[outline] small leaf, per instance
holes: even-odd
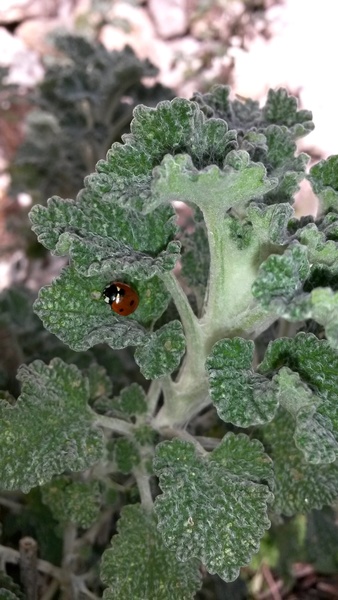
[[[257,298],[264,308],[275,310],[279,315],[284,316],[289,303],[303,291],[303,284],[310,272],[310,265],[307,256],[307,248],[298,244],[295,244],[287,249],[282,255],[272,254],[267,259],[260,267],[258,276],[252,287],[252,292],[255,298]]]
[[[252,367],[255,343],[239,338],[221,340],[214,345],[211,353],[207,359],[206,364],[209,375],[209,382],[211,398],[215,405],[220,418],[226,422],[230,422],[240,427],[248,427],[252,425],[265,423],[272,420],[277,409],[276,387],[274,383],[260,374],[254,372]]]
[[[315,464],[322,464],[334,462],[338,456],[338,443],[331,431],[332,426],[329,420],[316,412],[322,402],[321,398],[312,391],[301,379],[298,373],[294,373],[289,369],[284,366],[274,378],[278,385],[278,398],[281,404],[295,419],[296,424],[295,428],[294,439],[297,448],[302,451],[307,462]]]
[[[301,430],[296,434],[301,436],[298,441],[306,453],[310,451],[311,458],[316,462],[320,457],[330,461],[335,459],[333,453],[337,456],[338,426],[338,352],[332,349],[326,340],[320,340],[312,334],[299,333],[293,338],[280,338],[270,343],[266,351],[264,359],[259,366],[259,372],[264,375],[275,374],[277,370],[282,369],[276,379],[280,387],[280,399],[286,409],[298,418],[298,410],[302,411],[299,415]],[[306,420],[313,417],[313,421],[308,420],[308,431],[306,432]],[[317,437],[316,447],[311,447]],[[320,445],[323,438],[323,447],[321,453]],[[295,373],[299,374],[298,378]]]
[[[263,147],[256,152],[255,159],[261,161],[267,168],[267,173],[269,177],[277,178],[279,184],[267,195],[267,201],[269,204],[290,201],[292,204],[294,200],[294,195],[299,189],[299,183],[305,178],[305,171],[310,157],[304,153],[297,154],[297,147],[293,137],[288,128],[284,126],[270,125],[264,132],[266,139],[266,151]]]
[[[326,159],[319,162],[311,168],[308,178],[310,181],[315,192],[321,200],[321,207],[323,212],[325,213],[332,208],[336,213],[338,210],[338,155],[333,155]]]
[[[185,337],[183,331],[182,325],[180,321],[172,321],[156,331],[145,341],[144,345],[138,347],[135,352],[135,361],[140,367],[142,373],[146,379],[155,379],[162,377],[171,373],[177,369],[185,351]]]
[[[269,89],[266,105],[263,109],[263,117],[267,122],[279,125],[285,125],[291,130],[296,138],[304,136],[314,129],[314,125],[312,119],[312,113],[307,110],[297,110],[298,106],[298,102],[296,98],[289,95],[286,89],[282,88],[275,90]]]
[[[1,402],[0,437],[0,463],[1,467],[0,486],[4,489],[22,489],[25,493],[31,488],[49,481],[55,474],[59,474],[66,470],[77,471],[83,470],[101,459],[103,454],[103,440],[101,432],[92,426],[92,417],[87,405],[89,394],[88,382],[74,365],[67,365],[57,358],[51,362],[49,366],[38,360],[27,366],[22,366],[18,373],[18,378],[22,383],[22,392],[15,406]]]
[[[295,425],[292,416],[281,408],[278,416],[262,429],[263,441],[269,449],[269,454],[273,460],[276,483],[274,510],[289,516],[299,513],[307,512],[314,508],[318,509],[327,504],[331,504],[338,494],[338,462],[322,465],[310,464],[306,462],[301,451],[296,448],[293,438],[295,429]]]
[[[317,229],[316,224],[310,223],[297,232],[297,238],[302,245],[308,247],[308,255],[310,263],[314,263],[317,265],[328,267],[331,273],[338,271],[338,243],[332,240],[327,240],[325,234]]]
[[[145,393],[142,387],[136,383],[132,383],[131,385],[121,390],[119,400],[118,402],[120,410],[126,415],[133,416],[145,414],[147,410],[147,405],[145,397]]]
[[[126,474],[130,473],[134,467],[138,465],[140,461],[140,456],[137,448],[135,444],[131,441],[125,438],[119,438],[114,441],[114,454],[118,470],[123,473]]]
[[[200,576],[197,559],[192,559],[184,563],[177,560],[174,553],[170,552],[164,545],[156,527],[156,519],[139,506],[125,506],[121,512],[121,517],[117,524],[118,534],[112,538],[112,547],[104,552],[101,563],[101,580],[108,586],[103,595],[103,600],[131,600],[151,600],[193,600],[197,591],[201,585]]]
[[[94,362],[86,371],[86,375],[89,381],[90,397],[91,400],[95,400],[103,396],[109,396],[112,392],[112,384],[111,380],[106,371],[105,368],[95,363]]]
[[[238,576],[240,567],[248,563],[253,553],[257,552],[260,538],[270,525],[267,515],[267,505],[273,497],[267,486],[257,482],[257,478],[272,478],[272,463],[263,451],[263,447],[255,441],[252,445],[254,457],[250,464],[245,465],[245,456],[250,457],[251,443],[246,436],[236,436],[228,434],[214,453],[204,457],[197,456],[193,445],[179,440],[161,443],[157,447],[154,463],[154,469],[159,478],[163,494],[155,499],[155,512],[158,518],[158,527],[169,549],[175,551],[178,559],[184,561],[198,556],[211,574],[217,573],[223,580],[232,581]],[[236,455],[239,459],[239,467],[236,471]],[[230,462],[228,470],[227,457]]]
[[[99,490],[99,486],[97,482],[89,482],[73,481],[68,477],[63,477],[54,480],[48,484],[42,487],[41,492],[43,501],[50,509],[55,519],[61,523],[65,524],[69,522],[83,528],[88,528],[98,519],[100,511],[101,497]]]

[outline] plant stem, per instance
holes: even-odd
[[[148,415],[152,417],[156,410],[157,406],[162,390],[162,379],[157,379],[152,381],[149,387],[147,394],[147,399]]]
[[[164,437],[173,438],[177,438],[181,440],[186,441],[193,444],[200,455],[206,455],[207,453],[201,443],[192,435],[185,430],[181,429],[171,428],[167,427],[162,429],[161,432]]]
[[[166,272],[162,274],[162,278],[166,286],[172,297],[180,316],[186,338],[186,362],[189,362],[189,366],[191,372],[196,371],[196,375],[199,371],[199,367],[196,364],[196,357],[203,352],[203,337],[198,318],[195,315],[193,311],[186,295],[173,272]]]
[[[92,411],[94,416],[94,424],[111,430],[117,433],[128,436],[133,436],[133,425],[124,421],[123,420],[98,414]]]
[[[140,495],[142,506],[147,510],[151,511],[153,506],[153,500],[150,485],[150,475],[146,472],[145,468],[142,464],[134,468],[132,472],[135,477],[138,488]]]

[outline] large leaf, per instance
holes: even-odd
[[[104,342],[108,343],[111,347],[120,349],[132,345],[136,346],[144,342],[146,334],[145,329],[136,320],[147,323],[161,315],[169,301],[169,296],[162,283],[157,277],[138,283],[136,288],[140,298],[140,303],[135,313],[127,317],[122,317],[116,314],[102,298],[102,293],[109,280],[101,276],[86,278],[81,277],[73,267],[66,267],[52,284],[41,289],[34,305],[34,310],[43,321],[44,326],[75,350],[85,350],[96,344]]]
[[[101,459],[103,455],[103,434],[92,426],[93,418],[87,404],[89,397],[89,387],[87,379],[83,377],[78,369],[72,365],[67,365],[59,359],[55,359],[47,366],[42,361],[36,360],[28,366],[22,366],[18,373],[18,378],[22,383],[22,392],[14,407],[5,401],[1,401],[0,438],[0,486],[4,489],[21,489],[26,492],[32,487],[49,481],[55,474],[59,474],[66,470],[77,471],[83,470]]]
[[[168,548],[176,552],[178,559],[184,561],[198,556],[210,573],[217,573],[227,581],[233,581],[238,575],[240,567],[248,563],[253,553],[258,551],[260,537],[270,525],[267,515],[267,505],[273,498],[267,483],[272,484],[272,463],[257,440],[252,441],[245,435],[235,435],[230,433],[225,436],[216,450],[208,455],[202,457],[197,455],[192,444],[177,440],[160,444],[157,449],[153,468],[159,477],[163,495],[156,498],[155,509],[158,520],[158,527]]]
[[[307,463],[301,451],[295,446],[294,439],[295,424],[291,415],[282,408],[277,417],[270,423],[264,426],[262,433],[263,439],[273,461],[276,483],[274,510],[289,516],[299,513],[307,512],[314,508],[320,508],[331,503],[338,495],[338,462],[322,465],[311,464]]]
[[[334,461],[338,456],[338,352],[332,349],[326,340],[320,340],[312,334],[299,333],[295,338],[281,338],[269,343],[264,359],[259,367],[259,372],[267,376],[273,376],[279,388],[278,398],[281,404],[296,419],[293,428],[296,446],[304,453],[306,460],[315,463],[325,463]],[[274,374],[279,370],[278,376]]]

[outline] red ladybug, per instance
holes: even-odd
[[[139,297],[135,290],[125,283],[114,281],[107,286],[103,292],[104,301],[109,304],[112,310],[116,313],[122,316],[127,316],[135,311],[139,303]]]

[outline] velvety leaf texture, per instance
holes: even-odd
[[[276,387],[274,382],[253,371],[252,365],[255,343],[239,338],[221,340],[215,344],[206,362],[206,366],[209,374],[209,382],[211,398],[215,405],[220,418],[226,422],[230,422],[240,427],[247,427],[251,425],[260,424],[270,421],[273,417],[277,409]]]
[[[281,338],[269,343],[263,362],[259,365],[259,372],[265,375],[274,374],[277,369],[282,369],[279,375],[280,399],[284,407],[298,419],[298,430],[296,429],[296,444],[303,449],[306,457],[310,451],[311,462],[332,462],[337,455],[338,421],[338,352],[331,348],[327,340],[320,340],[312,334],[299,333],[295,338]],[[298,373],[298,378],[292,373]],[[281,368],[288,367],[289,371]],[[290,390],[293,394],[290,399]]]
[[[325,212],[332,208],[336,213],[338,210],[338,155],[333,155],[327,159],[319,162],[311,168],[310,172],[309,179],[315,192],[320,199],[322,204],[321,208]]]
[[[202,210],[210,205],[225,211],[230,208],[244,206],[253,198],[261,197],[276,186],[277,179],[267,179],[264,165],[251,162],[247,151],[231,151],[226,157],[223,170],[214,165],[199,171],[195,168],[191,157],[187,155],[181,155],[174,157],[167,155],[163,160],[161,165],[154,170],[154,182],[152,188],[153,195],[147,204],[147,210],[151,210],[161,204],[176,199],[189,203],[193,202]],[[212,189],[212,196],[209,195]]]
[[[88,379],[89,385],[90,395],[90,399],[94,400],[103,396],[107,395],[109,396],[112,392],[112,382],[105,369],[97,364],[92,364],[86,371],[86,375]]]
[[[258,276],[252,287],[252,292],[255,298],[260,301],[264,308],[268,308],[273,309],[276,313],[284,316],[289,308],[287,308],[290,302],[303,292],[303,285],[310,272],[310,266],[306,247],[296,244],[285,251],[283,255],[272,254],[267,259],[260,267]]]
[[[30,213],[32,228],[38,236],[38,240],[55,254],[60,255],[67,254],[71,249],[74,254],[75,267],[77,267],[77,258],[76,247],[72,249],[75,242],[99,247],[103,244],[112,245],[112,252],[123,265],[123,253],[130,254],[133,250],[136,258],[148,255],[149,259],[164,250],[176,232],[176,227],[174,223],[174,213],[172,207],[162,207],[150,215],[143,215],[139,212],[116,205],[110,194],[106,194],[102,197],[96,197],[97,193],[88,198],[80,196],[76,201],[62,199],[55,196],[47,201],[47,208],[39,205],[34,206]],[[99,255],[95,260],[95,253],[92,258],[93,264],[100,259]],[[83,269],[80,264],[78,269]]]
[[[231,129],[243,130],[245,132],[257,129],[262,132],[271,124],[283,126],[287,126],[290,130],[295,138],[303,136],[312,131],[314,125],[312,121],[312,112],[305,110],[297,110],[297,99],[289,94],[285,89],[269,90],[266,105],[260,108],[259,103],[250,99],[230,100],[230,86],[215,85],[207,94],[195,93],[193,98],[201,107],[204,113],[209,117],[216,117],[225,119]]]
[[[86,278],[81,277],[73,267],[66,267],[50,286],[42,288],[34,305],[34,309],[46,327],[74,350],[85,350],[98,343],[106,342],[113,348],[121,349],[131,345],[137,345],[145,342],[146,331],[136,320],[146,323],[161,315],[169,303],[169,295],[161,281],[157,277],[139,283],[135,286],[140,298],[140,303],[135,313],[127,317],[121,317],[111,310],[110,306],[103,300],[102,293],[109,280],[101,276]]]
[[[138,347],[135,352],[135,361],[140,367],[142,373],[146,379],[155,379],[170,374],[178,368],[185,350],[185,337],[183,331],[182,325],[180,321],[171,321],[152,334],[145,344]]]
[[[274,379],[277,383],[279,388],[277,397],[280,403],[295,419],[295,427],[294,440],[297,447],[302,451],[307,462],[315,464],[335,462],[338,453],[338,443],[332,431],[332,424],[329,420],[316,412],[322,402],[320,397],[307,386],[301,379],[298,373],[294,373],[288,367],[283,367]]]
[[[222,441],[216,452],[204,457],[196,455],[194,445],[178,440],[160,443],[157,448],[154,463],[154,469],[159,478],[163,494],[157,497],[155,503],[155,512],[158,518],[158,527],[168,548],[176,553],[178,559],[184,561],[198,556],[211,574],[216,573],[227,581],[233,581],[238,575],[240,567],[248,563],[253,553],[257,552],[260,539],[270,524],[267,515],[267,505],[273,497],[266,483],[257,483],[257,478],[272,479],[272,465],[268,457],[264,454],[263,447],[254,442],[252,446],[255,458],[246,468],[243,445],[246,447],[245,456],[250,456],[250,443],[245,436],[234,436],[230,433]],[[237,472],[235,464],[237,455],[241,464]],[[227,456],[230,460],[230,468],[227,467]]]
[[[140,385],[134,383],[129,386],[123,389],[120,394],[119,401],[119,407],[124,414],[129,416],[133,416],[145,414],[147,410],[147,406],[145,397],[145,393],[143,389]]]
[[[203,168],[209,164],[213,164],[221,166],[227,153],[236,146],[236,133],[228,130],[227,124],[223,121],[208,121],[195,102],[188,101],[182,98],[176,98],[170,102],[166,101],[159,103],[155,109],[139,106],[134,111],[134,119],[131,124],[131,133],[123,137],[124,144],[113,144],[112,148],[108,153],[106,161],[99,161],[97,166],[98,174],[87,177],[86,184],[88,190],[101,188],[106,191],[113,189],[114,198],[119,202],[128,203],[132,205],[138,204],[149,196],[152,169],[159,164],[167,153],[174,154],[187,153],[191,158],[196,168]]]
[[[121,512],[121,517],[117,524],[118,534],[112,538],[112,547],[104,552],[101,563],[101,578],[106,587],[103,596],[104,600],[128,600],[132,599],[137,600],[193,600],[197,591],[201,585],[198,560],[191,559],[184,563],[180,562],[164,545],[160,535],[157,530],[155,518],[138,505],[124,507]]]
[[[73,481],[69,478],[63,477],[54,480],[42,488],[42,499],[52,512],[55,519],[60,522],[65,524],[70,522],[82,528],[88,528],[99,518],[101,498],[98,482],[89,482]]]
[[[131,472],[133,468],[139,464],[140,458],[138,450],[135,444],[131,441],[125,438],[119,438],[114,441],[114,455],[117,467],[120,472],[127,474]]]
[[[14,406],[1,402],[0,456],[1,473],[0,478],[0,486],[4,489],[21,489],[26,492],[32,487],[49,481],[53,475],[61,473],[66,470],[77,471],[83,470],[101,459],[103,454],[103,434],[92,426],[92,417],[87,405],[89,394],[88,382],[74,365],[67,365],[59,359],[55,359],[47,366],[41,361],[35,361],[28,366],[22,366],[17,375],[22,384],[22,393]]]
[[[295,425],[291,415],[282,409],[277,417],[262,430],[263,440],[268,451],[273,461],[276,482],[274,510],[289,516],[299,513],[307,512],[314,508],[320,508],[331,503],[338,495],[338,462],[322,465],[310,464],[306,462],[301,451],[296,448],[293,440]]]

